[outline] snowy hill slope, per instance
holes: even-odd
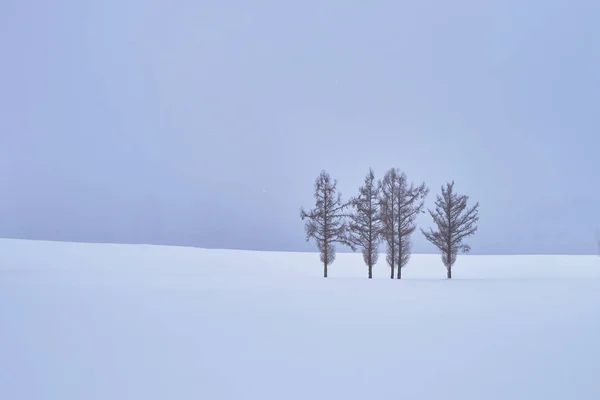
[[[374,271],[375,279],[368,281],[360,254],[339,254],[326,281],[316,254],[254,252],[151,246],[58,243],[0,239],[0,399],[332,399],[399,398],[416,399],[600,399],[600,385],[597,380],[600,363],[600,256],[471,256],[458,258],[452,282],[444,279],[445,272],[438,255],[414,255],[400,281],[389,279],[383,256]]]

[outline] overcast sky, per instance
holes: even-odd
[[[474,253],[593,253],[600,224],[600,2],[564,0],[442,1],[354,1],[342,0],[266,1],[160,0],[48,1],[2,0],[0,8],[0,236],[39,239],[180,244],[207,247],[277,250],[314,250],[313,243],[306,243],[299,208],[313,206],[313,181],[323,168],[336,178],[344,198],[354,194],[371,166],[379,178],[391,167],[400,167],[415,183],[425,181],[432,191],[426,203],[431,206],[444,181],[456,180],[456,190],[480,202],[480,231],[470,241]],[[433,247],[415,233],[414,252],[434,252]],[[426,216],[418,221],[425,228],[432,224]]]

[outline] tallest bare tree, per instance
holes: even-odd
[[[397,206],[399,194],[399,179],[400,171],[394,168],[387,171],[383,178],[379,183],[380,193],[381,220],[382,224],[381,235],[384,241],[387,245],[386,260],[391,269],[389,278],[394,279],[394,272],[397,261],[398,253],[398,245],[397,238],[395,234],[398,224],[398,211]]]
[[[424,205],[424,199],[429,191],[424,182],[418,186],[408,182],[406,174],[396,168],[392,168],[385,174],[383,179],[380,183],[380,200],[381,208],[382,236],[387,245],[387,261],[391,269],[390,279],[394,279],[394,272],[397,267],[397,279],[401,279],[401,271],[407,264],[410,258],[411,250],[411,235],[416,229],[415,221],[418,214],[422,212]]]
[[[447,278],[451,280],[452,274],[452,267],[455,262],[459,249],[466,253],[470,252],[470,246],[463,243],[463,239],[474,234],[477,230],[478,214],[479,203],[476,203],[472,208],[467,208],[468,195],[460,195],[454,192],[454,181],[451,183],[447,183],[445,188],[442,185],[442,195],[437,196],[435,212],[429,209],[429,213],[437,226],[437,232],[430,229],[429,233],[422,229],[421,230],[426,239],[436,246],[442,253],[442,260],[447,269]]]
[[[328,266],[334,262],[336,253],[335,243],[341,243],[347,245],[354,250],[354,245],[348,240],[347,233],[348,226],[346,220],[347,216],[344,211],[351,204],[346,202],[342,202],[341,194],[337,192],[337,181],[331,179],[330,175],[326,172],[322,171],[315,181],[314,188],[315,208],[307,212],[301,207],[300,215],[302,220],[307,220],[305,226],[306,236],[306,240],[314,239],[320,252],[320,256],[324,269],[324,277],[327,278],[328,274]]]
[[[397,279],[401,279],[402,269],[407,265],[411,255],[412,245],[410,238],[416,229],[416,217],[423,212],[424,204],[424,200],[429,191],[424,182],[420,186],[415,186],[412,182],[409,186],[406,175],[402,173],[399,178],[398,214],[398,225],[395,233],[398,243],[398,252]]]

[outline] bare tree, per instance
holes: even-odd
[[[372,280],[372,274],[373,266],[378,262],[381,224],[379,209],[379,196],[380,190],[375,180],[374,172],[371,168],[365,178],[364,185],[359,188],[359,195],[351,199],[350,202],[353,208],[353,212],[350,217],[349,232],[349,239],[354,245],[362,250],[363,258],[365,263],[368,267],[368,278]]]
[[[381,205],[382,235],[387,245],[387,261],[391,268],[391,279],[394,279],[394,270],[397,266],[397,279],[401,279],[401,269],[407,265],[411,254],[411,244],[410,237],[416,228],[415,220],[418,214],[423,212],[424,200],[429,191],[424,182],[419,187],[408,183],[406,175],[397,168],[389,169],[380,183],[381,189],[381,195],[380,199]]]
[[[386,260],[391,270],[390,278],[394,280],[394,271],[396,264],[398,249],[397,239],[395,233],[397,227],[398,221],[397,215],[398,211],[396,206],[397,202],[397,197],[399,196],[398,181],[399,171],[396,169],[390,169],[385,174],[383,178],[379,183],[380,191],[380,217],[382,224],[381,235],[387,246]]]
[[[456,260],[458,252],[462,250],[466,254],[470,251],[470,246],[463,243],[463,239],[472,235],[477,231],[478,213],[479,202],[477,202],[472,208],[467,208],[468,196],[454,193],[454,181],[441,187],[442,195],[437,196],[435,212],[431,210],[428,210],[437,227],[437,232],[430,229],[429,233],[422,229],[421,230],[426,239],[436,246],[442,253],[442,260],[447,269],[447,278],[451,280],[452,274],[452,267]]]
[[[423,182],[420,186],[416,186],[412,183],[409,185],[406,178],[406,174],[402,173],[399,181],[400,195],[398,198],[398,226],[396,232],[398,240],[398,260],[397,279],[401,279],[401,271],[407,264],[410,258],[412,249],[411,236],[416,229],[416,217],[423,212],[425,198],[430,191]]]
[[[347,233],[347,228],[346,215],[343,211],[351,204],[342,202],[340,193],[337,193],[337,180],[332,180],[327,172],[322,171],[315,181],[314,187],[315,208],[307,212],[301,207],[300,214],[302,220],[307,219],[305,226],[306,236],[306,240],[314,239],[320,252],[320,258],[324,266],[324,277],[326,278],[328,274],[328,266],[334,262],[336,254],[335,242],[347,245],[354,250],[354,245],[348,240]]]

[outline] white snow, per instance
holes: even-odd
[[[361,254],[340,254],[330,269],[330,279],[322,279],[322,267],[316,254],[255,252],[134,245],[85,244],[0,240],[0,399],[262,399],[546,399],[600,399],[600,256],[461,256],[449,282],[438,255],[415,255],[403,273],[405,280],[390,280],[383,255],[375,269],[375,279],[368,281]]]

